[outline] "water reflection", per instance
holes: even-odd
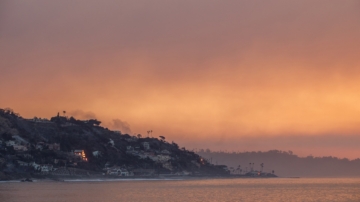
[[[284,179],[248,179],[196,180],[168,181],[123,181],[101,182],[46,182],[24,183],[0,183],[0,202],[27,201],[27,202],[50,201],[75,201],[79,202],[86,201],[142,201],[151,202],[172,201],[176,202],[189,201],[206,201],[210,202],[225,201],[267,201],[271,202],[288,201],[337,201],[356,202],[360,201],[360,179]]]

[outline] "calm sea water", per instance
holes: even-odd
[[[329,179],[317,179],[305,178],[293,179],[280,178],[276,179],[221,179],[199,180],[172,180],[144,181],[140,180],[134,181],[89,182],[46,182],[24,183],[0,183],[0,202],[10,202],[14,201],[19,202],[82,202],[95,201],[93,202],[110,201],[158,202],[165,201],[172,201],[176,202],[191,201],[223,202],[244,201],[289,202],[289,201],[300,202],[310,202],[314,201],[319,202],[337,201],[356,202],[360,202],[360,178],[350,179],[341,179],[337,178]]]

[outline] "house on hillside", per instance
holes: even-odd
[[[110,138],[108,144],[110,144],[112,146],[116,145],[115,144],[113,140],[111,139]]]
[[[15,151],[28,151],[28,150],[27,146],[21,145],[14,145],[13,147]]]
[[[42,151],[45,147],[46,146],[44,142],[38,142],[35,147],[36,150],[38,150]]]
[[[166,162],[170,160],[172,158],[168,155],[157,155],[157,158],[159,162]]]
[[[17,135],[13,135],[15,136],[12,136],[18,144],[28,144],[30,143],[21,137]]]
[[[87,158],[85,154],[84,150],[74,150],[73,154],[81,159],[81,160],[86,161],[87,161]]]
[[[150,145],[149,142],[143,142],[140,144],[142,144],[145,150],[149,150],[150,149]]]
[[[18,165],[21,166],[25,167],[29,166],[30,163],[25,162],[18,160],[17,161]]]
[[[40,170],[41,169],[41,165],[38,164],[34,162],[33,162],[28,165],[32,166],[35,170]]]
[[[46,174],[47,174],[53,170],[53,165],[49,164],[44,164],[42,165],[41,165],[40,169],[41,173]]]
[[[53,123],[51,121],[45,118],[39,118],[35,117],[31,119],[25,119],[25,120],[36,123]]]
[[[102,155],[101,151],[93,151],[92,153],[94,157],[100,157]]]
[[[162,164],[163,168],[165,168],[171,171],[173,170],[173,167],[171,163],[170,162],[166,162]]]
[[[135,136],[132,136],[129,138],[124,139],[129,142],[135,142],[139,139]]]
[[[117,167],[115,167],[107,169],[107,173],[108,175],[123,176],[130,176],[130,171],[129,173],[126,169]]]
[[[172,153],[165,149],[161,151],[161,154],[170,155]]]
[[[6,146],[10,147],[16,145],[16,142],[12,140],[7,141],[5,142]]]

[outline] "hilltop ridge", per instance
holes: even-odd
[[[158,138],[150,137],[144,137],[140,134],[133,136],[102,127],[100,121],[95,119],[85,120],[78,120],[73,117],[69,117],[57,115],[48,119],[43,119],[35,117],[31,119],[25,119],[10,109],[0,109],[0,179],[15,179],[23,177],[60,176],[155,176],[163,175],[190,176],[222,176],[230,174],[225,166],[212,164],[197,154],[180,147],[174,142],[169,143],[163,135]]]

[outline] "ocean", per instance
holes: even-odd
[[[0,182],[0,202],[7,202],[100,202],[115,201],[128,202],[182,202],[186,201],[197,202],[222,202],[245,201],[286,202],[327,202],[331,201],[342,202],[360,202],[360,178],[270,178],[268,179],[212,179],[190,180],[134,180],[102,181],[98,180],[88,181],[43,182],[39,181],[35,182]]]

